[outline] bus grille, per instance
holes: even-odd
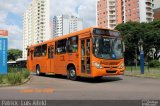
[[[120,63],[118,62],[107,62],[103,61],[100,63],[107,65],[118,65]]]
[[[104,66],[104,68],[117,68],[117,66]]]
[[[115,70],[113,71],[107,70],[106,73],[110,74],[114,74],[118,71]]]

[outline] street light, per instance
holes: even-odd
[[[140,48],[140,64],[141,74],[144,74],[144,55],[143,46],[143,42],[141,38],[139,42]]]

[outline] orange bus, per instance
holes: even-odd
[[[123,54],[124,48],[122,37],[118,31],[106,29],[104,28],[88,28],[81,31],[76,32],[63,36],[51,39],[51,40],[44,42],[39,44],[33,45],[27,48],[28,52],[27,63],[27,67],[30,71],[34,72],[38,75],[49,73],[57,74],[66,75],[68,79],[72,80],[76,80],[77,76],[82,77],[100,78],[103,76],[119,75],[123,75],[124,73],[125,68],[124,63],[124,58]]]

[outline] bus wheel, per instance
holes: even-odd
[[[41,75],[40,71],[40,67],[38,65],[36,68],[36,75],[40,76]]]
[[[76,74],[76,69],[74,67],[70,67],[69,70],[68,74],[70,74],[68,76],[70,80],[76,81],[75,80],[77,79]]]

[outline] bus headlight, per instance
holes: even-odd
[[[92,61],[94,62],[92,62],[95,67],[99,69],[102,69],[103,68],[100,63],[96,62]]]
[[[122,69],[124,67],[124,63],[122,63],[118,68]]]

